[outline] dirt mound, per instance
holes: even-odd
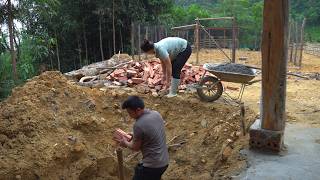
[[[0,179],[117,179],[117,171],[113,143],[111,139],[112,131],[116,128],[121,128],[130,132],[132,123],[126,113],[119,109],[121,102],[130,94],[137,94],[133,89],[100,90],[81,87],[76,85],[57,72],[46,72],[41,75],[32,79],[22,87],[15,88],[11,96],[0,104]],[[142,95],[148,108],[158,110],[167,122],[166,126],[168,142],[170,146],[170,166],[164,177],[166,179],[197,179],[201,176],[203,180],[215,177],[229,177],[236,169],[240,169],[245,162],[242,158],[238,157],[238,152],[247,142],[246,138],[240,135],[239,116],[238,108],[226,105],[222,103],[206,104],[191,96],[185,95],[181,98],[171,99],[161,99]],[[140,158],[128,150],[125,150],[126,177],[131,177],[133,167]],[[252,113],[248,110],[247,124],[254,119]]]

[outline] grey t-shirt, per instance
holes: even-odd
[[[143,158],[142,160],[143,166],[151,168],[160,168],[168,165],[169,161],[168,149],[166,143],[166,137],[165,132],[164,121],[159,113],[155,111],[149,110],[144,110],[144,113],[136,121],[133,127],[133,141],[142,140],[141,150],[142,152]]]
[[[164,60],[168,58],[169,57],[172,61],[176,59],[177,55],[181,52],[182,52],[186,49],[188,42],[184,39],[176,37],[167,37],[169,38],[165,38],[156,43],[154,43],[156,57],[160,59],[160,60]]]

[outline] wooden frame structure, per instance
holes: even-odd
[[[194,41],[196,52],[196,61],[197,65],[199,62],[200,42],[200,31],[201,29],[205,29],[204,26],[201,25],[201,21],[216,20],[231,20],[232,22],[232,27],[230,28],[220,28],[220,30],[224,30],[224,34],[227,29],[232,29],[232,54],[231,58],[226,54],[218,44],[217,45],[217,46],[221,52],[222,51],[226,57],[230,59],[230,61],[234,63],[236,58],[236,46],[237,42],[236,41],[237,31],[238,27],[236,27],[236,19],[233,17],[220,17],[216,18],[196,18],[195,20],[195,24],[188,25],[175,27],[171,28],[171,30],[187,30],[194,29],[195,38]],[[208,29],[213,29],[212,27]]]

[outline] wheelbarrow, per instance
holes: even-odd
[[[252,68],[249,68],[253,71],[253,75],[237,73],[221,71],[214,70],[211,68],[220,64],[213,64],[207,63],[202,66],[203,67],[205,71],[197,85],[197,93],[201,100],[205,101],[210,102],[216,101],[218,99],[222,96],[223,92],[229,96],[232,100],[236,101],[241,102],[244,91],[247,85],[248,86],[253,84],[262,80],[253,80],[258,74],[257,70]],[[237,98],[232,98],[228,93],[224,92],[224,87],[223,89],[222,81],[227,82],[237,83],[241,84],[241,88]],[[208,76],[207,73],[211,73]]]

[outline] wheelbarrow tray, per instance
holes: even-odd
[[[236,83],[248,84],[249,82],[255,78],[257,74],[256,75],[256,70],[252,69],[250,70],[252,70],[254,74],[253,75],[237,73],[221,71],[218,71],[210,69],[205,65],[203,67],[205,70],[213,74],[214,75],[221,81]]]

